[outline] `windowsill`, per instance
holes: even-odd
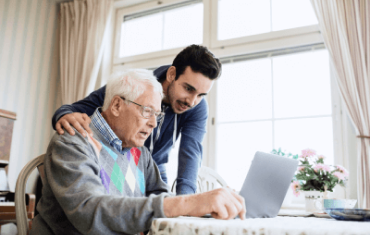
[[[298,204],[293,204],[286,206],[282,206],[281,209],[294,210],[305,210],[305,206],[304,204],[300,204],[296,203]]]

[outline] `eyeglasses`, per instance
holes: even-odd
[[[132,103],[136,105],[140,106],[141,110],[141,113],[143,117],[148,119],[155,115],[158,121],[164,117],[164,112],[156,112],[150,107],[144,106],[134,102],[130,100],[125,99],[124,97],[119,97],[122,99]]]

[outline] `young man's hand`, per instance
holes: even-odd
[[[235,218],[238,214],[242,220],[245,219],[246,209],[244,199],[243,197],[239,195],[233,190],[229,188],[220,188],[207,192],[193,195],[173,197],[169,197],[165,198],[164,205],[164,212],[167,217],[174,217],[184,215],[194,216],[199,217],[206,214],[211,214],[213,218],[220,219],[224,219],[226,220]]]
[[[75,132],[71,126],[72,126],[80,133],[85,137],[86,137],[86,131],[91,135],[93,134],[89,126],[91,120],[88,115],[87,115],[83,113],[79,113],[75,112],[77,113],[71,113],[67,114],[60,118],[56,124],[56,130],[60,135],[64,134],[64,131],[62,127],[71,135],[75,135]]]

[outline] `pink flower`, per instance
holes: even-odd
[[[293,191],[293,193],[297,198],[300,194],[299,190],[301,187],[298,181],[294,181],[291,183],[291,187]]]
[[[349,172],[342,166],[338,165],[336,167],[338,171],[344,175],[344,176],[348,177],[349,176]]]
[[[312,157],[316,155],[316,151],[311,149],[305,149],[303,150],[302,151],[302,155],[300,156],[311,157]]]
[[[323,155],[320,155],[319,154],[318,159],[324,159],[327,158]]]
[[[305,167],[298,167],[298,171],[304,171],[305,169]]]
[[[344,174],[343,174],[339,172],[334,172],[333,175],[339,179],[337,180],[344,180],[345,178]]]
[[[314,171],[317,172],[319,170],[321,170],[325,172],[330,172],[330,166],[322,164],[318,164],[314,166]]]
[[[323,170],[327,171],[325,172],[330,172],[331,170],[329,165],[323,165]]]

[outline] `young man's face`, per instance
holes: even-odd
[[[185,70],[183,74],[182,73],[176,81],[175,78],[176,73],[168,75],[170,76],[169,81],[170,83],[167,89],[165,102],[169,102],[174,112],[178,114],[185,112],[194,107],[201,101],[204,96],[208,94],[213,84],[213,80],[205,76],[202,73],[194,72],[189,65]]]

